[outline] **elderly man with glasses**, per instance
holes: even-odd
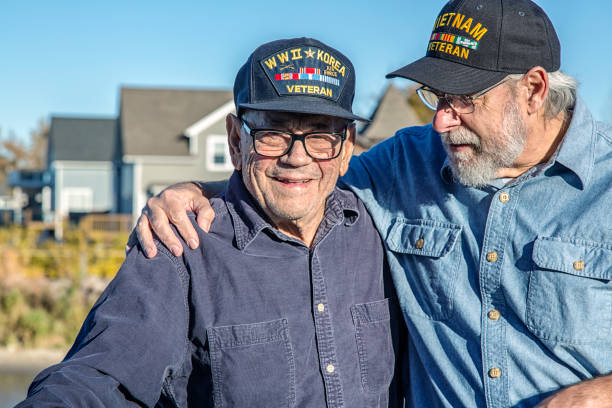
[[[402,310],[409,329],[410,407],[612,407],[612,283],[612,129],[595,121],[585,105],[576,95],[577,82],[560,71],[560,45],[554,27],[543,10],[530,0],[451,0],[441,9],[429,39],[426,56],[388,75],[407,78],[424,85],[418,92],[425,104],[436,111],[432,125],[399,130],[396,135],[353,160],[343,180],[365,203],[385,241],[388,258]],[[166,211],[176,216],[184,202],[193,202],[203,219],[209,217],[208,207],[196,188],[181,195],[171,190],[151,203],[146,214],[162,226]],[[140,239],[149,242],[148,219],[144,217],[138,228]],[[155,232],[170,246],[175,240],[167,226]]]
[[[149,261],[138,246],[132,249],[120,271],[94,306],[65,361],[38,374],[29,391],[29,398],[17,407],[119,407],[127,406],[262,407],[384,407],[402,405],[401,389],[388,395],[393,376],[400,321],[389,298],[393,288],[385,271],[383,244],[362,202],[351,192],[335,188],[338,177],[346,172],[352,154],[355,131],[354,120],[363,120],[351,112],[355,82],[354,66],[342,53],[314,39],[299,38],[270,42],[257,48],[237,74],[234,90],[236,115],[228,114],[226,122],[231,158],[235,171],[224,194],[210,202],[217,215],[208,235],[201,232],[202,249],[186,250],[179,260],[161,246],[160,255]],[[291,56],[292,74],[279,73],[281,57]],[[322,74],[300,75],[310,69]],[[336,61],[331,66],[317,56]]]

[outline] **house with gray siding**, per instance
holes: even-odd
[[[117,171],[115,160],[117,150],[117,120],[113,118],[85,118],[52,116],[48,143],[47,170],[51,188],[51,209],[57,218],[61,218],[71,213],[108,213],[116,211]]]
[[[233,97],[231,90],[163,89],[139,88],[126,87],[121,89],[119,118],[120,162],[118,177],[119,183],[118,212],[132,214],[137,217],[148,198],[158,193],[170,184],[188,180],[214,181],[228,178],[233,170],[228,151],[225,123],[226,115],[234,112]]]

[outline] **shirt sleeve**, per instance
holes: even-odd
[[[154,406],[158,400],[166,377],[180,369],[186,354],[188,319],[187,294],[187,274],[181,260],[168,255],[164,249],[153,259],[147,259],[136,246],[130,252],[115,278],[105,290],[88,315],[73,346],[64,361],[41,372],[34,380],[28,392],[28,398],[16,407],[107,407]]]
[[[386,210],[390,207],[390,199],[392,192],[395,187],[395,146],[397,135],[376,145],[369,150],[358,156],[354,156],[351,160],[348,172],[339,180],[339,186],[351,189],[364,203],[366,207],[379,226],[382,219],[378,217],[389,213]]]

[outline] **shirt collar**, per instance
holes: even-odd
[[[252,242],[261,231],[267,230],[279,238],[286,241],[294,241],[294,239],[286,236],[271,225],[267,220],[266,216],[245,187],[240,172],[235,171],[231,177],[224,195],[227,208],[233,223],[236,245],[238,249],[243,250]],[[327,199],[324,218],[317,231],[314,242],[315,246],[323,238],[332,227],[343,222],[349,225],[355,224],[359,216],[356,197],[348,191],[339,189],[336,187]]]
[[[588,185],[592,174],[594,164],[595,144],[595,131],[594,120],[586,105],[582,100],[578,98],[575,105],[572,119],[562,142],[557,152],[553,158],[551,164],[559,163],[577,175],[582,184],[582,190]]]
[[[559,164],[564,166],[577,175],[582,184],[582,189],[584,189],[588,183],[592,173],[594,162],[595,133],[594,120],[586,105],[581,99],[577,98],[570,124],[562,141],[556,153],[551,160],[550,165]],[[449,158],[446,157],[440,170],[440,174],[443,180],[448,183],[453,183],[454,179],[451,171]],[[432,129],[432,133],[438,137],[440,135]]]

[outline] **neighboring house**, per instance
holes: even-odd
[[[62,117],[54,116],[51,120],[48,145],[47,166],[52,192],[51,197],[51,208],[57,218],[61,218],[71,213],[108,213],[116,211],[115,198],[117,193],[116,178],[117,170],[114,159],[117,151],[117,120],[110,118],[92,118]]]
[[[429,122],[418,115],[415,109],[411,104],[410,97],[414,92],[414,87],[403,89],[397,87],[391,82],[383,93],[371,117],[371,122],[365,125],[359,132],[356,138],[355,154],[359,154],[381,141],[393,136],[397,130],[410,126],[421,125]]]
[[[27,221],[52,221],[51,202],[51,193],[49,172],[42,170],[17,170],[9,173],[8,178],[8,186],[12,189],[11,196],[0,196],[0,211],[6,211],[12,213],[12,222],[16,223],[20,223],[24,221],[24,214]]]
[[[36,201],[42,203],[42,219],[58,221],[72,213],[125,213],[137,218],[147,199],[171,184],[188,180],[210,181],[227,179],[233,170],[228,150],[225,122],[227,114],[235,112],[231,90],[160,89],[125,87],[120,90],[119,118],[52,117],[48,145],[47,168],[46,172],[22,172],[12,175],[11,186],[20,188],[20,202],[25,202],[25,196],[36,196]],[[391,136],[400,128],[426,123],[414,109],[409,97],[413,89],[403,90],[390,83],[381,97],[369,123],[357,135],[356,149],[358,153]]]
[[[192,90],[170,89],[125,88],[121,89],[119,121],[120,155],[116,158],[120,160],[119,183],[118,212],[131,213],[134,217],[138,216],[148,197],[155,195],[168,185],[185,180],[198,180],[209,181],[227,179],[233,170],[228,150],[225,122],[226,115],[234,112],[233,96],[230,90]]]

